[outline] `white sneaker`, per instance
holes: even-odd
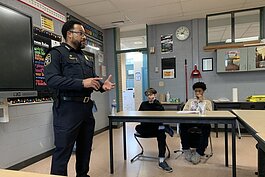
[[[190,149],[186,150],[183,150],[184,156],[187,161],[191,162],[192,160],[191,159],[193,155]]]
[[[191,160],[191,162],[195,165],[199,163],[200,163],[201,159],[201,155],[196,152],[192,155]]]

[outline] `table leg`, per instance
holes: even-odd
[[[113,119],[109,118],[109,144],[110,148],[109,146],[110,152],[110,173],[113,174],[114,172],[113,156],[113,133],[112,120]]]
[[[228,131],[227,124],[225,124],[225,166],[228,167]]]
[[[236,127],[235,123],[236,122],[232,123],[232,171],[233,175],[231,176],[236,177],[236,133],[235,131]]]
[[[265,153],[259,146],[258,144],[258,177],[265,177],[265,167],[264,169],[265,165],[265,160],[264,156],[265,158]]]
[[[124,150],[124,160],[127,160],[127,156],[126,147],[126,122],[123,122],[123,142],[124,148],[123,146]]]
[[[218,124],[214,124],[215,131],[216,135],[216,138],[218,138]]]

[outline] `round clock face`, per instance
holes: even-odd
[[[188,28],[184,26],[180,26],[182,27],[177,28],[176,32],[176,36],[178,40],[186,40],[189,36],[190,33]]]

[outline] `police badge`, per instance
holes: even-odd
[[[51,54],[48,54],[45,58],[44,66],[46,66],[50,64],[51,62]]]

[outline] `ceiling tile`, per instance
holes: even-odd
[[[111,27],[115,26],[114,25],[110,23],[112,22],[119,21],[123,20],[126,24],[131,23],[130,21],[126,20],[126,16],[125,18],[124,15],[119,12],[113,12],[115,13],[103,14],[105,15],[92,16],[88,17],[90,18],[88,19],[94,23],[97,23],[97,25],[103,28],[106,26]]]
[[[166,4],[172,4],[176,3],[176,0],[110,0],[113,4],[121,10],[138,9],[146,9],[148,7],[162,6]]]
[[[55,0],[58,2],[62,4],[67,7],[72,7],[78,5],[88,4],[90,3],[102,1],[107,1],[105,0]]]
[[[183,10],[186,13],[194,13],[202,12],[205,14],[209,13],[213,13],[226,12],[231,10],[232,9],[241,8],[243,5],[245,1],[243,0],[210,0],[212,1],[206,0],[200,0],[200,3],[196,2],[199,0],[189,0],[191,1],[187,1],[181,2]],[[197,5],[194,5],[195,4]]]
[[[128,25],[147,24],[156,24],[165,23],[188,20],[196,18],[204,18],[208,14],[212,14],[237,10],[246,9],[257,7],[265,6],[265,0],[56,0],[60,3],[69,8],[78,14],[86,18],[101,27],[106,26],[111,27],[111,21],[125,20],[126,22],[124,26]]]
[[[98,15],[111,13],[113,12],[117,12],[118,10],[113,4],[108,1],[102,1],[98,2],[90,3],[87,5],[83,5],[73,6],[72,9],[74,11],[82,16],[88,17],[90,16],[94,16]]]

